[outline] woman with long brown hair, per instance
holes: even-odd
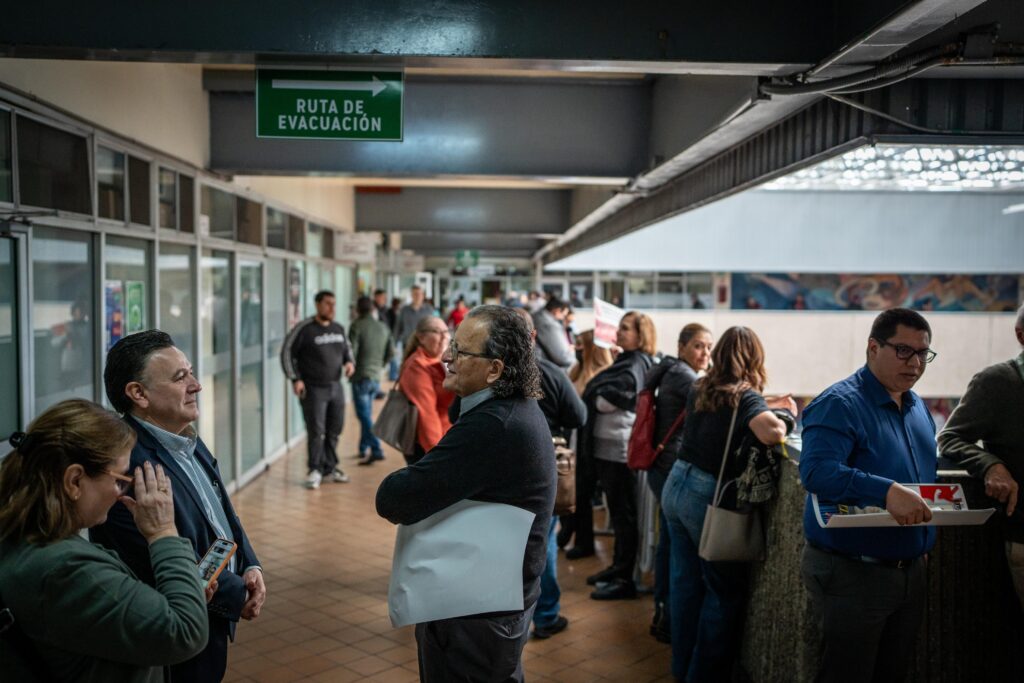
[[[9,440],[14,448],[0,468],[0,595],[15,617],[16,636],[0,638],[0,660],[13,681],[35,676],[41,680],[158,682],[164,679],[163,667],[185,661],[205,649],[209,625],[206,603],[216,589],[215,582],[204,594],[191,543],[177,534],[170,480],[159,466],[127,472],[136,434],[120,417],[88,401],[74,398],[51,407],[34,420],[25,433],[17,432]],[[82,538],[80,531],[105,522],[109,508],[121,500],[128,508],[140,533],[148,542],[156,587],[145,584],[115,554]]]
[[[748,564],[736,562],[706,562],[697,555],[707,506],[712,501],[722,460],[729,440],[730,425],[735,417],[730,452],[748,436],[766,445],[781,443],[787,432],[787,424],[771,410],[784,409],[795,413],[796,405],[788,395],[767,401],[761,394],[766,383],[763,347],[755,332],[742,326],[727,329],[714,346],[711,367],[706,376],[696,382],[687,399],[687,412],[679,454],[662,492],[663,511],[668,522],[671,545],[671,578],[669,592],[672,650],[672,672],[676,679],[692,682],[731,680],[731,666],[738,651],[740,618],[746,602]],[[745,465],[734,458],[727,462],[723,482],[737,478]]]
[[[594,330],[585,330],[577,336],[576,345],[579,355],[579,359],[569,372],[569,377],[576,389],[578,394],[582,396],[588,382],[601,371],[612,364],[613,358],[609,349],[594,344]]]

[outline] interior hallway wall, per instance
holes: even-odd
[[[201,65],[56,60],[0,59],[0,83],[6,84],[95,124],[203,168],[209,165],[209,97],[202,86],[202,69]]]
[[[235,176],[235,183],[285,203],[351,232],[355,230],[355,201],[354,186],[346,181],[333,178],[266,176]]]
[[[654,321],[658,336],[658,351],[675,356],[678,332],[686,323],[697,322],[709,328],[715,338],[731,326],[742,325],[754,329],[765,347],[768,382],[766,393],[791,393],[797,396],[815,396],[831,384],[846,377],[864,364],[867,338],[877,312],[849,312],[699,311],[645,311]],[[1013,331],[1015,315],[1011,313],[924,313],[933,331],[932,347],[938,354],[914,389],[923,397],[957,397],[962,395],[973,375],[986,366],[1012,358],[1021,352]],[[576,328],[582,330],[593,328],[593,312],[580,310],[576,314]]]

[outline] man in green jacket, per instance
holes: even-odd
[[[359,465],[369,465],[384,458],[379,441],[373,433],[372,404],[374,397],[380,390],[380,380],[381,372],[395,354],[390,331],[386,325],[378,320],[374,313],[373,300],[363,295],[356,302],[357,319],[350,324],[349,339],[355,361],[355,370],[351,378],[354,411],[361,424],[359,448]]]
[[[1017,357],[985,368],[973,377],[964,395],[937,438],[941,454],[964,465],[971,474],[984,480],[986,493],[1006,505],[1006,553],[1018,598],[1024,607],[1024,506],[1018,506],[1019,483],[1024,477],[1024,360],[1024,349]],[[1015,318],[1015,334],[1020,345],[1024,348],[1024,304]]]

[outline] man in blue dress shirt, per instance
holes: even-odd
[[[883,312],[874,320],[868,341],[866,365],[819,395],[805,410],[800,474],[808,493],[804,516],[805,546],[802,562],[803,579],[821,622],[823,649],[818,681],[902,681],[907,675],[925,605],[927,553],[935,543],[935,528],[920,524],[931,520],[931,510],[921,497],[902,484],[935,482],[936,474],[935,425],[922,399],[911,390],[936,354],[930,349],[931,331],[926,319],[912,310],[897,308]],[[824,529],[818,524],[809,494],[824,502],[885,508],[903,528]]]

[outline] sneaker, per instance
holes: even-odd
[[[305,481],[305,485],[307,489],[314,490],[319,488],[322,480],[322,474],[318,471],[314,470],[309,472]]]
[[[349,482],[349,477],[343,471],[336,467],[330,475],[330,481],[336,483],[345,483]]]
[[[558,616],[552,624],[543,627],[537,626],[533,629],[533,637],[537,639],[546,639],[565,630],[569,624],[568,619],[562,616]]]

